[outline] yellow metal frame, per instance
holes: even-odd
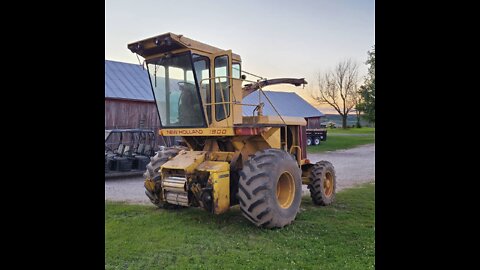
[[[181,151],[175,156],[162,165],[161,172],[165,169],[183,170],[187,174],[192,174],[198,165],[202,163],[205,159],[206,153],[205,151],[186,151]]]
[[[213,212],[216,214],[220,214],[225,212],[229,209],[230,205],[230,165],[228,162],[214,161],[205,161],[197,167],[198,172],[199,171],[209,172],[209,177],[208,181],[213,187]]]

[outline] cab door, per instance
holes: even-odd
[[[224,51],[212,55],[211,64],[211,69],[213,72],[212,76],[213,78],[211,84],[213,106],[211,106],[212,112],[212,127],[233,127],[232,91],[232,50]]]

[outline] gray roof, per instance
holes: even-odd
[[[148,72],[139,65],[108,60],[105,60],[105,97],[114,98],[138,100],[152,101],[154,100],[148,77]]]
[[[284,92],[268,91],[264,91],[264,92],[273,104],[281,116],[303,117],[320,117],[325,115],[302,98],[294,92]],[[273,116],[277,116],[277,114],[268,101],[261,93],[261,100],[264,104],[263,113],[264,115]],[[242,103],[253,104],[258,104],[258,91],[255,91],[244,98]],[[243,116],[252,116],[253,111],[255,107],[253,106],[243,106]]]

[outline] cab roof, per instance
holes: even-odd
[[[136,53],[146,59],[150,56],[168,52],[177,50],[182,49],[189,49],[196,50],[207,53],[212,54],[220,52],[224,50],[188,38],[182,35],[178,35],[170,32],[164,34],[156,36],[142,40],[128,44],[128,49],[134,53]],[[233,60],[237,61],[241,61],[241,57],[237,54],[232,53]]]

